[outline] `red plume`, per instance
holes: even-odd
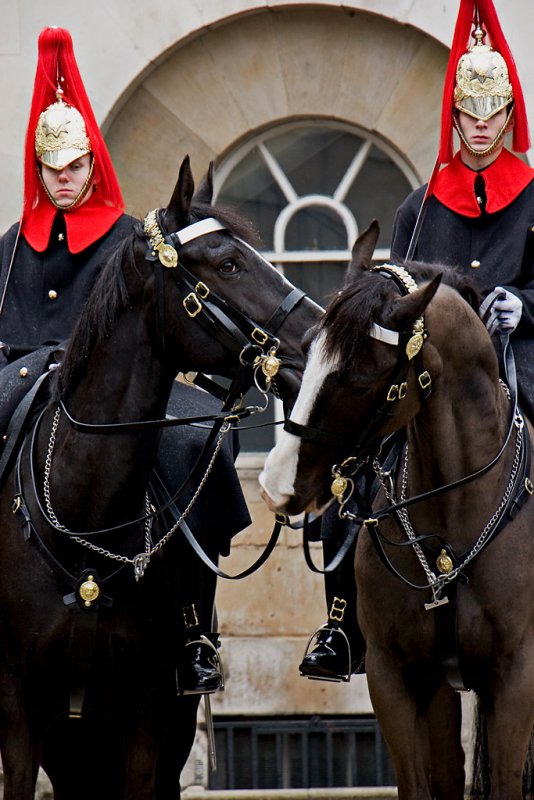
[[[38,59],[34,84],[34,89],[25,144],[24,193],[23,218],[27,218],[37,201],[46,198],[37,175],[34,137],[39,115],[56,100],[56,91],[58,84],[63,91],[63,98],[66,103],[76,108],[84,118],[87,134],[90,139],[95,162],[95,180],[98,184],[98,190],[100,201],[123,212],[124,204],[121,191],[109,153],[97,123],[80,74],[74,53],[72,38],[67,29],[57,28],[45,28],[40,34],[38,42]]]
[[[472,44],[471,35],[477,9],[480,23],[487,33],[486,42],[503,56],[507,64],[514,97],[514,110],[513,149],[517,152],[526,152],[530,146],[527,116],[523,94],[514,60],[504,35],[492,0],[460,0],[460,6],[454,34],[444,86],[442,109],[442,120],[439,156],[440,163],[449,163],[453,158],[452,141],[452,119],[456,69],[459,60]]]

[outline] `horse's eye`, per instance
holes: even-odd
[[[235,274],[239,272],[239,268],[235,261],[231,260],[232,259],[228,259],[221,263],[218,269],[222,273],[226,275],[230,275]]]

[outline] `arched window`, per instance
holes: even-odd
[[[263,254],[279,268],[289,279],[323,306],[341,285],[353,244],[359,233],[375,218],[379,221],[381,231],[375,258],[382,261],[388,258],[393,219],[396,209],[406,196],[418,183],[416,175],[395,151],[376,136],[345,124],[322,121],[301,121],[278,126],[250,140],[225,158],[217,168],[215,191],[217,203],[235,208],[255,223],[264,244]],[[268,428],[259,433],[244,433],[241,446],[248,451],[268,450],[272,445],[272,436]]]

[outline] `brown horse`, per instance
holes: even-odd
[[[366,668],[372,703],[394,760],[400,800],[464,800],[464,754],[461,743],[461,687],[475,691],[486,718],[490,800],[519,800],[523,797],[522,776],[534,721],[534,509],[531,478],[529,430],[500,376],[496,349],[476,311],[477,302],[464,277],[452,270],[416,264],[370,268],[378,227],[374,223],[356,243],[345,287],[333,300],[315,331],[298,400],[279,442],[269,456],[260,481],[270,509],[291,514],[324,508],[336,495],[340,516],[350,515],[349,495],[364,485],[358,477],[367,462],[380,489],[372,506],[352,514],[361,523],[356,555],[359,623],[367,643]],[[388,450],[392,461],[383,464]]]
[[[34,797],[37,770],[41,764],[51,779],[56,800],[169,800],[180,795],[180,773],[193,741],[198,697],[177,695],[176,672],[184,647],[183,586],[197,559],[156,503],[150,488],[168,403],[178,371],[200,370],[240,379],[241,390],[262,365],[278,371],[275,379],[280,393],[290,400],[303,366],[300,337],[318,317],[319,308],[287,282],[246,240],[250,230],[242,220],[211,205],[211,178],[195,194],[189,159],[184,160],[169,206],[147,216],[144,227],[138,224],[103,270],[79,321],[60,366],[52,374],[49,398],[24,442],[14,468],[5,476],[0,496],[0,747],[4,768],[4,800],[29,800]],[[203,488],[198,505],[210,507],[208,458],[192,489]],[[172,463],[191,463],[185,429],[172,450]],[[194,416],[211,416],[204,401],[188,399]],[[216,510],[219,530],[225,519],[224,497]],[[224,450],[229,421],[220,434]]]

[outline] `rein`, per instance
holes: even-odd
[[[440,600],[440,595],[445,587],[461,574],[466,565],[504,528],[506,515],[514,516],[524,500],[524,493],[531,494],[532,488],[528,475],[530,471],[529,446],[529,436],[520,416],[515,418],[516,438],[514,459],[509,480],[500,503],[473,546],[461,556],[456,556],[446,540],[437,534],[431,534],[416,536],[404,506],[397,504],[401,508],[397,512],[398,519],[409,540],[402,543],[392,542],[379,533],[377,518],[364,520],[381,558],[391,572],[412,588],[422,590],[431,588],[434,596],[434,602],[424,605],[427,610],[442,604],[447,600]],[[428,579],[428,584],[417,585],[409,581],[395,569],[383,549],[381,540],[392,546],[413,546]],[[432,539],[437,539],[443,549],[435,562],[441,575],[437,576],[431,571],[420,545]],[[407,479],[408,459],[408,451],[406,450],[404,460],[401,497],[405,496]],[[382,486],[388,499],[392,499],[392,493],[381,479]]]
[[[58,404],[72,428],[80,432],[91,434],[108,434],[134,432],[208,422],[223,423],[231,423],[247,417],[255,412],[258,407],[250,406],[235,409],[228,413],[223,412],[219,414],[187,417],[182,418],[166,417],[161,419],[132,421],[120,423],[89,423],[78,420],[71,415],[65,405],[64,401],[60,399]]]
[[[55,530],[68,534],[71,539],[101,555],[124,564],[133,564],[136,581],[143,576],[152,556],[164,547],[188,516],[196,502],[212,469],[223,442],[224,435],[231,429],[227,426],[220,434],[204,475],[191,499],[183,512],[177,512],[177,520],[165,534],[154,544],[151,536],[153,517],[160,514],[163,508],[150,512],[150,503],[147,495],[145,499],[145,504],[148,512],[145,517],[133,522],[123,524],[111,529],[81,533],[73,532],[60,523],[52,507],[49,483],[55,439],[59,419],[60,409],[58,408],[55,415],[45,466],[43,489],[46,507],[46,512],[38,496],[33,465],[33,455],[37,426],[34,427],[30,451],[32,486],[40,512],[48,523],[52,525]],[[87,540],[88,536],[132,526],[136,522],[145,522],[145,550],[131,558],[117,554],[105,548],[95,545]],[[20,481],[20,471],[18,471],[16,480]],[[22,484],[18,493],[22,496]]]

